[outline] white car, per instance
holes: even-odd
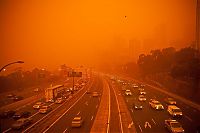
[[[151,107],[157,110],[164,110],[164,106],[158,101],[154,99],[150,99],[149,103]]]
[[[72,121],[71,126],[74,127],[81,127],[83,122],[83,121],[82,117],[78,116],[74,117],[74,119]]]
[[[36,109],[40,109],[44,103],[40,102],[37,102],[34,106],[33,104],[33,108]]]
[[[39,109],[39,113],[44,114],[45,114],[51,111],[53,109],[49,106],[43,106]]]
[[[138,100],[141,101],[146,101],[146,97],[143,95],[139,95]]]
[[[182,126],[178,121],[169,119],[170,120],[165,120],[165,127],[172,133],[184,133],[184,130]]]
[[[94,97],[98,97],[99,95],[99,93],[97,92],[93,92],[92,95]]]
[[[126,96],[131,96],[132,94],[130,90],[126,90],[125,93]]]
[[[140,95],[145,95],[147,93],[144,91],[140,91]]]
[[[182,117],[183,113],[182,113],[181,109],[174,105],[169,105],[167,109],[168,112],[171,116],[176,117]]]

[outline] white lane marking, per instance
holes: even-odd
[[[108,90],[109,90],[109,111],[107,123],[107,129],[106,133],[109,133],[110,127],[110,123],[109,125],[110,119],[110,105],[111,107],[110,102],[111,104],[110,97],[110,86]]]
[[[96,108],[98,108],[98,105],[96,105]]]
[[[189,116],[185,115],[184,115],[188,120],[192,122],[193,121]]]
[[[24,129],[23,133],[35,126],[35,125],[41,121],[49,115],[55,111],[60,107],[66,103],[68,101],[66,101],[64,102],[56,108],[50,112],[50,113],[46,115],[36,122],[29,127],[25,130]],[[53,121],[55,122],[51,124],[45,131],[45,132],[51,128],[60,118],[64,115],[78,102],[86,93],[86,92],[82,94],[84,95],[81,95],[81,96],[70,108],[55,121]],[[83,86],[83,88],[79,90],[76,94],[77,94],[82,90],[85,88]],[[94,81],[92,81],[92,82],[88,88],[92,88],[91,87]],[[72,96],[68,98],[68,100],[72,98]],[[54,104],[53,102],[52,104],[48,105],[50,106]]]
[[[3,133],[9,132],[11,129],[11,128],[8,129],[2,132]]]
[[[151,127],[150,123],[146,121],[144,127],[147,128],[147,127],[151,128]]]
[[[121,110],[120,112],[119,102],[114,88],[112,86],[112,88],[114,91],[114,93],[117,104],[119,115],[120,123],[121,133],[123,133],[123,128],[122,123],[121,112],[120,114]],[[132,124],[133,124],[133,123],[132,122]]]
[[[140,125],[138,125],[141,132],[143,132],[143,131]]]
[[[86,93],[87,92],[83,93],[79,99],[75,102],[74,103],[71,107],[67,110],[57,119],[42,133],[46,133],[52,126],[66,114],[78,101],[86,94]]]
[[[91,120],[93,120],[93,116],[92,115]]]
[[[80,111],[77,113],[78,116],[81,112]]]
[[[37,112],[28,118],[31,118],[36,115],[39,114],[39,111]]]
[[[69,129],[67,128],[62,132],[64,133]]]
[[[152,118],[153,123],[156,125],[156,123],[154,119]]]
[[[130,129],[132,127],[133,123],[133,121],[128,125],[128,129]]]

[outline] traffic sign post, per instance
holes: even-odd
[[[68,77],[72,77],[73,79],[73,87],[71,93],[72,95],[74,92],[74,78],[77,77],[82,77],[82,72],[78,72],[73,71],[69,72],[68,73]]]

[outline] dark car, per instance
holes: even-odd
[[[32,123],[32,119],[28,118],[22,118],[16,121],[16,122],[12,124],[11,128],[14,130],[19,130],[31,124]]]
[[[21,96],[16,96],[12,99],[15,101],[19,101],[23,99],[23,97]]]
[[[143,107],[141,103],[136,102],[134,103],[133,104],[133,108],[137,110],[143,109]]]
[[[26,111],[20,113],[16,113],[13,115],[13,119],[17,120],[18,119],[23,118],[27,118],[32,114],[30,112]]]
[[[12,110],[8,110],[0,113],[0,118],[9,118],[13,116],[16,112]]]

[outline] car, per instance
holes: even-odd
[[[141,95],[145,95],[147,93],[144,91],[140,91],[139,94]]]
[[[170,105],[176,105],[176,101],[172,98],[167,98],[163,100],[165,101],[165,102]]]
[[[183,114],[181,110],[181,109],[174,105],[169,105],[167,109],[168,112],[171,116],[176,117],[181,117]]]
[[[157,110],[164,110],[164,106],[158,101],[154,99],[150,99],[149,104],[151,107]]]
[[[63,103],[63,99],[61,98],[57,98],[55,102],[55,103],[59,104]]]
[[[34,106],[33,104],[33,108],[36,109],[40,109],[44,103],[42,102],[37,102]]]
[[[144,84],[140,84],[140,87],[143,88],[147,85]]]
[[[56,101],[54,99],[50,99],[46,102],[54,103]]]
[[[168,130],[169,132],[174,133],[184,133],[184,130],[181,124],[176,120],[168,119],[169,120],[165,120],[165,126]]]
[[[131,85],[134,87],[132,88],[138,88],[139,86],[135,84]]]
[[[83,123],[83,120],[81,116],[77,116],[73,118],[71,125],[73,127],[81,127]]]
[[[21,96],[16,96],[12,99],[15,101],[18,101],[23,100],[23,97]]]
[[[0,113],[0,118],[9,118],[13,116],[16,112],[17,111],[10,110],[6,110],[8,111],[4,111]]]
[[[66,93],[62,94],[62,98],[65,99],[67,99],[69,96],[69,94],[64,94]]]
[[[90,94],[91,93],[89,89],[88,91],[87,89],[86,94]]]
[[[39,110],[39,113],[44,114],[45,114],[51,111],[53,109],[49,106],[45,105],[46,106],[42,106]]]
[[[126,96],[131,96],[132,94],[130,90],[126,90],[125,93]]]
[[[39,88],[36,88],[35,87],[34,92],[39,92]]]
[[[93,92],[92,95],[94,97],[98,97],[99,95],[99,93],[97,92]]]
[[[139,91],[144,91],[144,88],[138,88]]]
[[[136,103],[133,103],[133,107],[135,110],[139,110],[143,109],[143,107],[141,103],[137,102],[134,102]]]
[[[18,130],[23,128],[31,124],[32,123],[32,119],[28,118],[22,118],[16,121],[16,122],[12,124],[11,128],[14,130]]]
[[[146,97],[143,95],[139,95],[138,100],[141,101],[146,101]]]
[[[31,112],[25,111],[20,113],[19,112],[15,113],[12,117],[14,117],[12,118],[16,120],[22,118],[28,118],[31,114]]]
[[[11,93],[12,94],[8,94],[7,97],[7,98],[11,99],[15,99],[13,98],[17,96],[15,95]]]

